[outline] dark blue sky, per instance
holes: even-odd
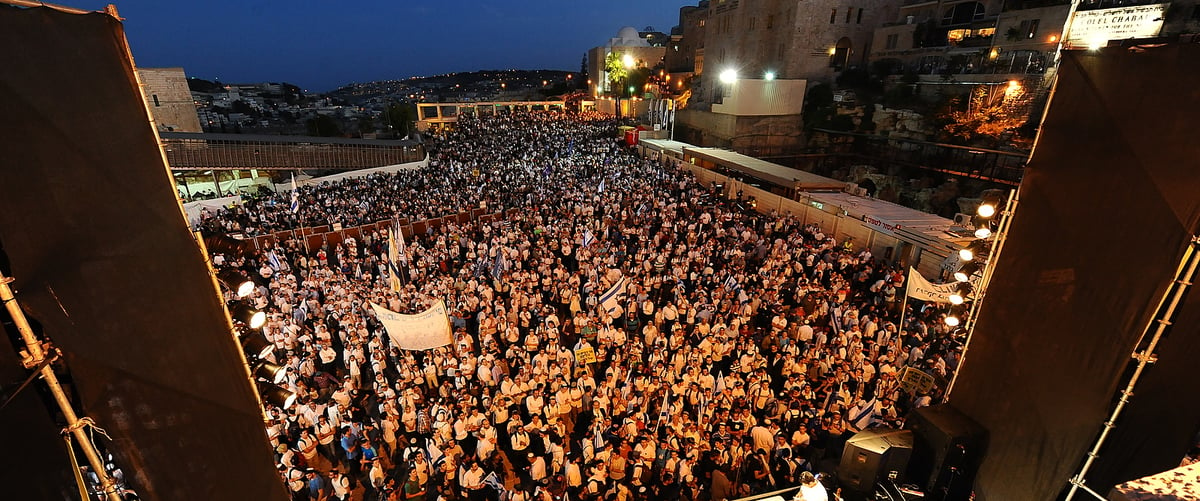
[[[556,69],[578,71],[585,50],[602,44],[626,24],[641,29],[648,25],[667,33],[678,21],[678,9],[689,0],[629,0],[607,1],[567,0],[519,0],[506,2],[481,0],[421,0],[297,1],[225,0],[186,2],[175,0],[58,0],[62,5],[100,10],[108,3],[115,3],[123,19],[136,64],[143,67],[183,66],[189,76],[233,82],[287,81],[313,91],[327,91],[346,83],[485,69]]]

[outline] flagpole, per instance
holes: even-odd
[[[909,289],[911,285],[911,278],[910,280],[911,271],[915,269],[910,266],[910,271],[905,278],[905,289],[900,310],[898,332],[903,333],[905,325],[904,321],[906,313],[908,299],[909,297]]]

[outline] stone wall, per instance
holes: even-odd
[[[699,146],[731,149],[737,152],[753,156],[769,156],[793,153],[799,150],[804,143],[801,115],[746,116],[738,116],[687,109],[677,111],[676,140]]]
[[[203,132],[189,88],[183,68],[138,68],[138,73],[143,85],[143,96],[157,126],[160,131],[190,132]]]

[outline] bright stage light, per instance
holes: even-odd
[[[986,227],[982,227],[975,230],[974,234],[976,238],[984,239],[989,238],[992,234],[991,230]]]
[[[949,302],[955,305],[960,305],[964,303],[964,297],[958,293],[954,293],[948,296]]]
[[[974,258],[974,252],[968,248],[964,248],[959,251],[959,257],[964,261],[972,261]]]
[[[773,81],[776,77],[776,76],[775,72],[771,71],[767,71],[764,75],[764,80],[771,81]]]
[[[964,265],[957,271],[954,274],[954,278],[959,282],[968,282],[971,276],[975,274],[980,268],[977,263],[972,262]]]
[[[944,323],[948,326],[953,327],[957,327],[961,323],[960,319],[956,316],[952,315],[948,315],[944,320]]]
[[[297,398],[296,394],[284,388],[271,384],[259,381],[257,384],[260,396],[262,397],[263,401],[283,409],[287,409],[295,405]]]
[[[985,203],[980,205],[977,210],[977,214],[982,217],[989,218],[995,215],[996,207],[993,205]]]
[[[253,366],[252,373],[257,377],[271,382],[275,384],[281,384],[286,378],[286,372],[285,368],[276,364],[266,361],[259,361]]]
[[[258,311],[243,300],[230,302],[229,309],[231,317],[235,320],[247,325],[252,329],[259,329],[266,323],[266,315],[263,311]]]
[[[732,84],[737,80],[738,76],[737,71],[733,69],[726,69],[720,73],[719,78],[720,81],[725,84]]]
[[[244,298],[252,294],[255,288],[254,283],[246,278],[244,274],[235,269],[225,269],[217,274],[219,281],[232,291],[236,293],[238,298]]]

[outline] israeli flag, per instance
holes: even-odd
[[[582,245],[585,247],[589,247],[595,240],[594,236],[590,229],[585,232],[583,236]]]
[[[727,290],[731,291],[735,291],[740,290],[740,285],[734,276],[730,275],[724,282],[723,287]]]
[[[605,181],[607,180],[602,179],[598,187],[598,192],[602,194],[605,190],[605,186],[606,188]]]
[[[504,486],[496,472],[493,472],[486,476],[484,480],[484,484],[491,487],[499,492],[504,492],[505,490]]]
[[[297,213],[299,210],[299,196],[295,179],[294,174],[292,174],[291,183],[291,202],[290,209],[292,213]]]
[[[279,258],[273,249],[268,254],[268,259],[270,267],[275,271],[280,271],[281,265]]]
[[[620,301],[624,299],[627,294],[627,289],[628,283],[626,278],[623,277],[598,299],[602,308],[611,315],[617,311],[620,305]]]

